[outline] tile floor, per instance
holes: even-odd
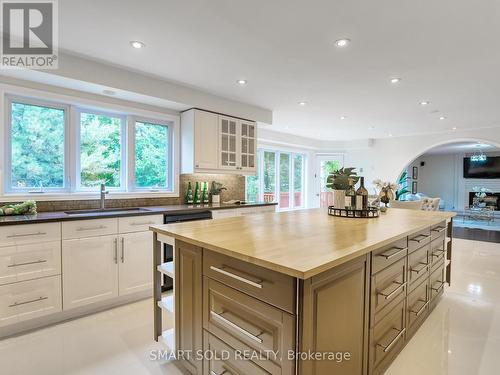
[[[500,366],[500,244],[465,240],[455,240],[452,287],[448,288],[441,302],[389,369],[385,375],[496,375]],[[182,374],[170,363],[149,360],[150,351],[161,347],[152,340],[152,307],[149,299],[19,336],[0,341],[0,374],[5,375],[64,375],[69,374],[88,375],[128,375],[157,374],[178,375]],[[165,324],[171,324],[173,317],[165,317]]]

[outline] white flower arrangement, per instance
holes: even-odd
[[[393,191],[397,189],[398,187],[399,186],[395,183],[384,181],[383,181],[380,179],[375,179],[373,182],[373,183],[376,187],[382,191],[389,190],[389,189]]]

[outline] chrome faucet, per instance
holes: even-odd
[[[105,209],[105,196],[110,192],[105,190],[105,184],[101,184],[100,187],[100,209],[103,210]]]

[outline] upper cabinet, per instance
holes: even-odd
[[[257,126],[255,122],[245,120],[196,109],[192,109],[181,114],[181,173],[221,173],[252,174],[256,173]]]

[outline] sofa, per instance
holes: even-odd
[[[396,208],[411,209],[416,210],[435,211],[439,210],[440,198],[426,198],[428,197],[418,200],[404,201],[400,201],[394,200],[390,202],[390,207]]]

